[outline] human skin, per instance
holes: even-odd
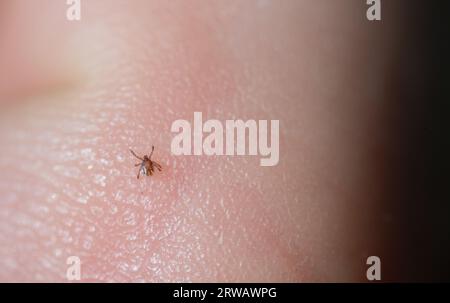
[[[381,127],[388,93],[385,87],[395,46],[389,33],[377,30],[365,20],[366,4],[361,1],[118,1],[82,1],[82,21],[69,23],[65,18],[66,3],[57,0],[34,1],[16,0],[1,4],[0,67],[0,117],[0,281],[66,281],[67,257],[78,256],[82,263],[82,281],[149,282],[255,282],[356,281],[365,279],[366,257],[379,254],[382,245],[373,229],[381,213],[376,204],[384,198],[380,172],[380,162],[387,150]],[[204,119],[280,120],[280,162],[274,167],[260,167],[260,156],[173,156],[170,151],[172,122],[178,119],[192,120],[194,111],[202,111]],[[152,158],[163,166],[163,172],[136,180],[136,160],[129,152],[130,148],[140,155],[149,153],[153,144],[156,150]]]

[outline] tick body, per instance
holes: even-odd
[[[137,175],[137,179],[139,179],[141,173],[144,175],[149,176],[153,175],[153,174],[156,168],[158,171],[162,171],[162,169],[161,165],[156,162],[151,160],[151,156],[152,156],[154,150],[154,146],[152,146],[152,150],[149,156],[145,155],[142,157],[136,155],[134,151],[130,149],[131,154],[141,161],[140,163],[135,164],[135,168],[139,166],[139,170]]]

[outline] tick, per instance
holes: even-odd
[[[141,173],[147,176],[150,176],[154,174],[155,168],[159,170],[157,171],[162,171],[162,169],[161,165],[156,162],[151,160],[151,157],[154,151],[154,146],[152,146],[152,150],[149,156],[145,155],[142,157],[137,156],[134,151],[130,149],[130,151],[133,155],[134,156],[142,162],[135,164],[135,167],[139,166],[139,170],[137,175],[137,179],[139,179]]]

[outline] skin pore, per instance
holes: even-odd
[[[377,206],[383,195],[379,164],[387,150],[381,127],[387,98],[386,81],[395,48],[389,35],[365,23],[365,1],[237,1],[126,1],[114,0],[82,1],[82,21],[69,23],[65,18],[66,1],[35,1],[17,0],[3,3],[0,11],[10,12],[1,22],[0,39],[0,87],[0,281],[66,281],[67,257],[78,256],[82,263],[82,281],[151,282],[262,282],[351,281],[365,279],[366,257],[379,253],[382,246],[373,230],[380,211]],[[204,119],[280,120],[280,158],[277,166],[261,167],[257,156],[173,156],[170,150],[172,122],[178,119],[191,120],[195,111],[202,112]],[[135,158],[129,153],[130,148],[139,155],[150,154],[152,145],[156,147],[151,159],[162,165],[164,171],[136,180]]]

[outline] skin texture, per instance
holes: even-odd
[[[377,203],[384,197],[379,172],[380,159],[389,152],[380,128],[388,93],[386,86],[395,46],[388,34],[365,23],[365,1],[118,1],[82,1],[82,22],[69,22],[65,19],[66,1],[18,1],[3,3],[0,35],[0,81],[0,281],[66,281],[67,257],[78,256],[82,262],[82,281],[149,282],[259,282],[356,281],[365,278],[366,257],[381,252],[376,229],[381,217]],[[179,119],[192,121],[194,111],[201,111],[204,119],[280,120],[280,162],[274,167],[259,167],[259,157],[195,156],[173,156],[170,151],[172,121]],[[162,165],[164,171],[136,180],[136,160],[129,152],[130,147],[139,155],[150,154],[152,144],[156,149],[151,159]]]

